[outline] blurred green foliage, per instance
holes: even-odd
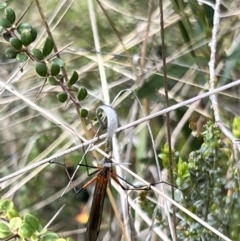
[[[26,214],[23,218],[15,209],[14,204],[11,200],[7,199],[0,201],[0,236],[1,240],[19,240],[23,241],[27,240],[36,241],[74,241],[70,238],[65,239],[59,238],[58,234],[49,231],[45,228],[42,227],[38,219],[34,216],[30,214]]]
[[[204,126],[205,130],[201,134],[203,142],[199,150],[191,152],[187,161],[183,161],[180,157],[178,163],[178,167],[176,175],[176,184],[184,192],[184,197],[181,201],[181,203],[199,217],[233,240],[239,240],[240,236],[236,232],[240,219],[240,215],[237,215],[240,204],[240,195],[237,175],[235,175],[235,165],[231,157],[232,153],[229,151],[230,147],[227,143],[223,141],[223,137],[219,129],[212,122],[209,122]],[[219,238],[214,235],[186,215],[181,213],[182,220],[177,224],[181,227],[181,231],[178,231],[178,235],[181,241],[188,237],[190,240],[197,240],[201,237],[207,240],[219,240]]]

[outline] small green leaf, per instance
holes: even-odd
[[[18,234],[23,238],[30,238],[34,232],[34,231],[31,226],[27,223],[26,222],[22,222],[22,224],[18,231]]]
[[[0,25],[0,34],[3,30],[3,26]]]
[[[180,158],[179,159],[178,164],[178,168],[177,170],[178,176],[182,177],[180,178],[184,178],[184,179],[189,177],[190,176],[189,171],[189,167],[187,163],[185,162]]]
[[[46,57],[47,56],[52,52],[54,45],[53,39],[49,37],[48,36],[44,44],[43,49],[43,55]]]
[[[168,144],[164,144],[164,146],[161,153],[157,156],[161,159],[162,159],[163,166],[166,168],[169,168],[169,146]]]
[[[64,103],[67,99],[68,97],[66,93],[61,93],[57,95],[57,99],[62,103]]]
[[[67,238],[67,241],[73,241],[75,240],[71,238]]]
[[[21,35],[22,32],[26,30],[31,32],[32,28],[32,26],[28,23],[21,23],[17,28],[18,33]]]
[[[22,31],[21,36],[21,40],[23,45],[26,46],[30,45],[32,42],[32,36],[31,31],[27,30],[23,30],[25,31]]]
[[[27,61],[28,60],[28,56],[24,53],[19,53],[18,55],[17,53],[16,59],[21,63],[23,63]]]
[[[60,70],[60,68],[58,64],[52,63],[51,62],[51,66],[50,71],[53,76],[57,76],[59,74]]]
[[[52,61],[53,63],[58,64],[60,68],[64,66],[64,61],[62,59],[58,58],[54,58]]]
[[[73,85],[77,82],[78,78],[79,77],[77,72],[75,71],[74,71],[71,77],[68,82],[68,87],[72,86]]]
[[[87,89],[84,87],[80,87],[80,88],[77,95],[78,100],[81,101],[85,99],[88,94]]]
[[[15,24],[14,23],[16,19],[16,16],[14,11],[12,11],[14,10],[10,8],[6,8],[5,11],[6,18],[11,24]]]
[[[20,50],[22,48],[22,44],[21,40],[17,39],[19,38],[13,37],[11,39],[10,37],[10,42],[12,46],[13,47],[18,50]]]
[[[47,66],[43,63],[36,63],[35,69],[38,74],[39,75],[43,77],[46,77],[47,75]]]
[[[30,214],[26,214],[24,217],[24,221],[30,225],[34,230],[38,230],[40,225],[39,220],[34,216]]]
[[[3,9],[7,7],[7,3],[6,2],[2,2],[1,4],[0,2],[0,9]]]
[[[10,236],[12,233],[9,227],[5,222],[1,221],[0,222],[0,239],[4,239]]]
[[[43,236],[42,237],[41,241],[55,241],[59,238],[57,234],[55,233],[50,232],[48,233]]]
[[[88,115],[88,110],[87,110],[83,108],[80,109],[80,114],[82,118],[86,118]]]
[[[240,116],[235,116],[232,124],[232,130],[233,134],[236,138],[240,139]]]
[[[3,38],[8,42],[10,42],[10,40],[12,37],[12,36],[9,32],[5,32],[4,34],[3,32]]]
[[[37,36],[37,32],[35,28],[32,28],[31,31],[32,38],[32,42],[34,42],[36,40]]]
[[[0,25],[4,27],[5,28],[9,28],[13,25],[9,22],[9,20],[5,18],[1,18],[3,19],[0,19]]]
[[[7,199],[3,200],[0,202],[0,210],[2,210],[6,212],[13,209],[14,208],[14,204],[11,200]]]
[[[53,77],[52,76],[48,77],[48,80],[47,80],[49,84],[54,86],[59,85],[59,82]]]
[[[12,47],[7,49],[6,48],[5,55],[6,57],[10,59],[15,59],[17,55],[17,54],[20,52],[16,50],[16,49]]]
[[[10,220],[11,219],[15,217],[19,217],[19,213],[14,209],[11,209],[7,211],[7,216]]]
[[[40,61],[44,59],[44,57],[42,51],[38,49],[32,49],[32,53],[34,57],[38,60],[40,60]]]
[[[14,230],[15,230],[21,227],[23,220],[19,217],[15,217],[11,219],[10,222],[10,228]]]

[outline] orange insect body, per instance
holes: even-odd
[[[91,209],[87,226],[87,229],[85,235],[85,241],[96,241],[100,230],[101,221],[102,219],[102,215],[107,186],[109,181],[110,177],[111,168],[105,166],[98,174],[94,180],[96,180],[96,183],[93,198],[92,205]]]

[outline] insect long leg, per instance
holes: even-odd
[[[160,181],[155,183],[151,183],[147,185],[136,186],[119,176],[118,177],[115,173],[111,172],[110,174],[112,179],[124,190],[150,190],[152,185],[153,186],[160,184],[166,184],[175,188],[179,189],[181,192],[182,190],[175,186],[170,184],[170,183],[164,181]],[[118,180],[120,179],[126,183],[130,186],[132,187],[127,187],[123,186],[121,182]]]
[[[77,194],[81,192],[82,190],[86,188],[90,185],[95,181],[96,181],[98,176],[96,176],[94,177],[86,183],[83,187],[78,190],[75,190],[75,191]]]
[[[93,178],[86,183],[83,187],[77,190],[75,186],[73,184],[73,179],[69,172],[65,163],[64,164],[59,162],[53,161],[50,162],[56,164],[57,164],[63,167],[64,168],[70,182],[75,193],[80,193],[81,191],[82,190],[88,187],[93,181],[92,181],[94,178],[94,181],[96,177]],[[97,170],[90,173],[88,171],[87,175],[90,176],[91,176],[97,173],[98,171],[99,173],[99,167],[87,165],[85,164],[79,164],[79,166],[90,168],[94,168],[97,169]]]

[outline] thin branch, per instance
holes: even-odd
[[[117,29],[114,24],[112,20],[105,9],[104,8],[102,4],[99,0],[97,0],[97,1],[99,5],[106,17],[109,23],[116,35],[118,39],[122,45],[123,48],[126,54],[126,58],[127,57],[130,64],[133,70],[132,59],[130,55],[129,55],[128,51],[125,46],[122,40],[121,34]]]
[[[110,104],[110,99],[108,89],[108,87],[106,75],[103,62],[104,62],[101,53],[100,55],[101,50],[101,46],[98,32],[95,12],[94,7],[92,0],[88,0],[89,13],[92,29],[94,40],[95,48],[97,52],[97,61],[99,69],[100,76],[102,88],[105,104],[108,105]]]
[[[125,228],[122,221],[121,220],[121,216],[117,207],[116,203],[112,194],[108,186],[107,191],[107,193],[112,207],[114,211],[116,218],[120,227],[121,231],[123,235],[123,239],[126,241],[129,241],[129,238],[125,230]]]
[[[51,37],[54,42],[54,50],[58,58],[60,58],[60,56],[58,52],[59,52],[57,48],[57,46],[54,40],[52,33],[48,24],[46,20],[45,14],[44,13],[38,0],[35,0],[37,6],[41,17],[44,24],[46,28],[47,34],[48,34],[50,38]],[[64,77],[67,83],[68,78],[66,70],[64,66],[62,67],[61,67]]]
[[[163,72],[164,85],[165,95],[165,103],[166,107],[169,107],[168,92],[167,70],[166,61],[165,37],[164,26],[163,0],[159,0],[160,16],[160,29],[162,54]],[[170,180],[171,184],[174,185],[174,181],[173,174],[175,171],[175,166],[173,162],[172,152],[171,135],[170,114],[171,113],[166,113],[167,133],[167,137],[169,153],[169,158],[170,172],[169,170],[170,176]],[[172,229],[172,224],[170,221],[169,223],[172,236],[173,240],[177,240],[176,229],[177,224],[176,219],[176,215],[175,206],[173,206],[173,227]],[[173,186],[171,187],[171,193],[173,201],[175,199],[174,190]],[[166,207],[166,211],[167,209],[167,205],[165,205]]]
[[[141,59],[140,61],[142,71],[144,68],[145,70],[145,65],[147,49],[147,45],[149,36],[150,27],[151,23],[151,19],[153,6],[153,0],[149,0],[148,5],[148,9],[147,26],[145,36],[142,46],[141,55]]]
[[[210,90],[213,90],[215,87],[216,80],[215,79],[215,60],[216,56],[217,40],[217,36],[219,24],[219,18],[220,4],[221,0],[217,0],[216,3],[214,10],[213,28],[212,31],[212,38],[209,44],[211,51],[209,66],[210,82],[209,80],[210,86]],[[216,95],[212,95],[210,98],[211,102],[212,102],[212,106],[215,118],[215,121],[218,122],[220,121],[220,117],[218,109],[218,105],[216,97]]]

